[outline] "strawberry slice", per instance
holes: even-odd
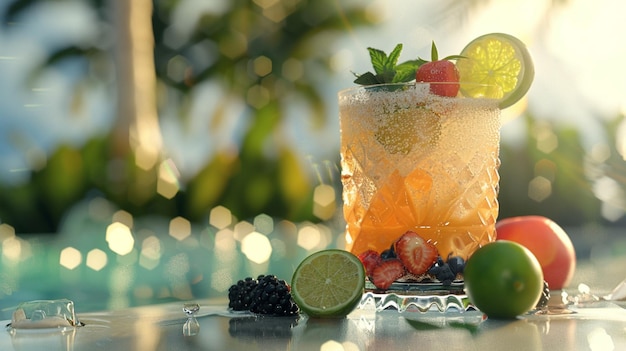
[[[417,276],[421,275],[427,272],[430,267],[436,262],[438,255],[437,248],[429,241],[424,240],[423,238],[413,231],[408,231],[396,241],[395,246],[397,257],[404,265],[408,272]]]
[[[371,278],[372,283],[379,289],[383,290],[387,290],[392,284],[396,280],[402,277],[405,273],[405,269],[402,262],[399,260],[394,258],[394,259],[383,260],[373,271]]]
[[[363,265],[367,276],[371,277],[375,268],[380,264],[382,260],[380,255],[376,251],[372,250],[367,250],[357,256]]]

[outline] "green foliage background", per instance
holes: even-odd
[[[217,82],[229,98],[223,100],[212,117],[212,124],[229,117],[224,112],[232,101],[244,103],[249,122],[237,154],[218,150],[194,177],[186,180],[182,190],[172,199],[166,199],[155,193],[156,170],[142,170],[135,166],[131,154],[119,159],[114,153],[110,132],[95,136],[79,148],[63,144],[51,153],[45,168],[32,171],[30,182],[16,186],[0,185],[0,222],[9,223],[20,233],[55,232],[65,213],[80,200],[96,195],[103,195],[119,207],[135,215],[183,216],[194,221],[203,221],[214,206],[223,205],[239,218],[247,218],[262,213],[294,221],[319,220],[312,215],[312,192],[316,183],[295,152],[283,139],[281,126],[286,120],[286,102],[296,97],[306,102],[311,128],[317,128],[328,122],[327,105],[323,98],[324,78],[332,74],[328,40],[335,40],[346,28],[346,22],[353,28],[375,25],[364,6],[340,7],[339,2],[331,0],[281,1],[285,15],[281,21],[270,21],[255,2],[247,0],[226,1],[227,10],[221,15],[204,14],[187,41],[174,48],[165,44],[172,12],[180,1],[155,1],[153,19],[156,72],[161,90],[180,110],[180,123],[185,123],[192,91],[201,83],[207,81]],[[558,141],[557,148],[546,154],[537,148],[537,139],[529,132],[522,146],[501,145],[501,186],[500,191],[501,217],[528,214],[540,214],[550,217],[565,226],[604,221],[600,214],[602,203],[594,194],[592,184],[599,177],[608,176],[623,184],[624,163],[616,148],[615,131],[624,116],[618,116],[604,124],[610,157],[600,164],[591,164],[581,141],[581,131],[555,125],[549,126]],[[42,65],[40,71],[69,59],[79,59],[97,68],[94,75],[84,77],[87,82],[113,74],[101,62],[108,60],[107,49],[95,44],[89,47],[72,44],[52,52]],[[528,196],[530,181],[547,172],[552,191],[547,198],[537,202]],[[4,23],[15,21],[32,6],[47,0],[13,0],[2,18]],[[250,73],[251,62],[258,57],[265,57],[272,61],[272,73],[261,77]],[[173,79],[168,73],[168,64],[174,58],[183,59],[189,70],[182,80]],[[102,25],[108,23],[107,0],[90,0]],[[288,61],[302,64],[302,76],[295,80],[285,75],[281,69]],[[200,61],[193,53],[200,46],[213,58],[209,63]],[[527,113],[524,118],[528,130],[532,130],[539,120]],[[250,98],[250,92],[260,88],[267,93],[260,99]],[[327,155],[327,159],[338,164],[337,152]],[[117,165],[113,175],[111,169],[112,161]]]

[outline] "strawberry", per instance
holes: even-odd
[[[436,262],[438,255],[437,248],[430,242],[425,240],[416,233],[412,231],[408,231],[396,241],[395,246],[397,257],[404,265],[408,272],[417,276],[426,273],[431,266]]]
[[[376,267],[380,264],[382,260],[380,256],[376,251],[372,250],[367,250],[362,253],[358,255],[358,257],[365,269],[367,277],[372,276],[375,267]]]
[[[436,82],[434,83],[441,82],[458,83],[457,84],[431,84],[430,91],[434,94],[442,96],[454,97],[458,94],[459,88],[459,73],[454,63],[448,60],[461,58],[458,56],[449,56],[441,60],[438,59],[438,53],[435,45],[433,41],[431,51],[431,62],[427,62],[420,65],[416,73],[416,82]]]
[[[402,277],[405,273],[405,269],[402,262],[399,260],[394,258],[394,259],[383,260],[378,266],[374,268],[371,278],[372,283],[379,289],[383,290],[387,290],[391,285],[394,281]]]

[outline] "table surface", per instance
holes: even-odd
[[[507,321],[486,319],[479,311],[454,312],[442,313],[437,311],[400,313],[394,310],[375,311],[374,307],[358,309],[343,319],[326,320],[310,319],[303,315],[296,317],[266,317],[228,312],[226,298],[191,301],[201,306],[197,316],[200,331],[194,336],[183,335],[183,327],[187,319],[183,311],[183,302],[154,305],[107,311],[80,313],[80,306],[76,306],[78,319],[86,326],[65,329],[49,329],[34,331],[0,332],[0,351],[58,350],[71,351],[122,350],[323,350],[411,350],[415,349],[436,350],[551,350],[626,350],[626,301],[613,302],[603,301],[562,305],[564,292],[571,298],[579,295],[581,283],[587,284],[592,295],[603,296],[626,276],[626,257],[614,257],[606,260],[579,262],[572,285],[565,292],[553,291],[551,302],[553,314],[526,315]],[[566,307],[559,314],[558,307]],[[5,320],[3,326],[11,321]]]
[[[199,332],[192,336],[184,336],[183,325],[187,319],[182,310],[183,303],[173,303],[102,312],[85,313],[77,316],[86,326],[63,330],[19,331],[13,334],[9,332],[0,333],[0,350],[242,350],[408,350],[412,349],[451,350],[626,350],[626,311],[624,303],[598,302],[579,306],[569,305],[565,314],[551,315],[527,315],[506,321],[486,319],[479,311],[439,313],[399,312],[390,310],[357,309],[344,319],[319,320],[310,319],[303,315],[298,317],[266,317],[229,313],[226,308],[226,300],[201,300],[197,301],[201,307],[198,313]]]

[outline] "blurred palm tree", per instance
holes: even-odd
[[[36,73],[69,59],[86,60],[100,76],[84,75],[88,81],[116,74],[117,107],[114,126],[108,134],[93,137],[80,149],[62,145],[49,158],[47,167],[32,173],[32,182],[16,188],[2,188],[3,196],[0,200],[0,218],[15,225],[19,232],[54,231],[65,211],[76,202],[95,190],[133,214],[159,213],[170,216],[182,215],[192,219],[203,218],[209,209],[218,204],[226,205],[239,219],[265,213],[293,220],[312,219],[311,208],[312,181],[294,151],[281,136],[281,125],[286,118],[286,99],[299,99],[307,104],[313,128],[325,122],[325,106],[319,82],[331,71],[328,41],[333,40],[349,24],[354,27],[372,24],[372,14],[360,5],[344,8],[335,0],[255,1],[246,0],[222,1],[222,11],[203,13],[188,36],[172,45],[166,37],[173,32],[172,14],[183,1],[117,0],[89,0],[100,23],[94,23],[106,38],[113,27],[113,46],[107,47],[98,42],[87,46],[72,43],[51,53]],[[191,92],[204,81],[217,82],[227,97],[213,110],[212,125],[218,125],[229,116],[224,113],[229,103],[243,103],[248,121],[239,150],[218,150],[203,169],[180,189],[165,194],[156,192],[165,164],[158,119],[157,90],[167,97],[167,103],[176,102],[183,123]],[[30,8],[47,0],[12,0],[3,16],[4,23],[15,21]],[[172,76],[170,68],[174,60],[185,74],[182,80]],[[101,64],[113,60],[113,65]]]

